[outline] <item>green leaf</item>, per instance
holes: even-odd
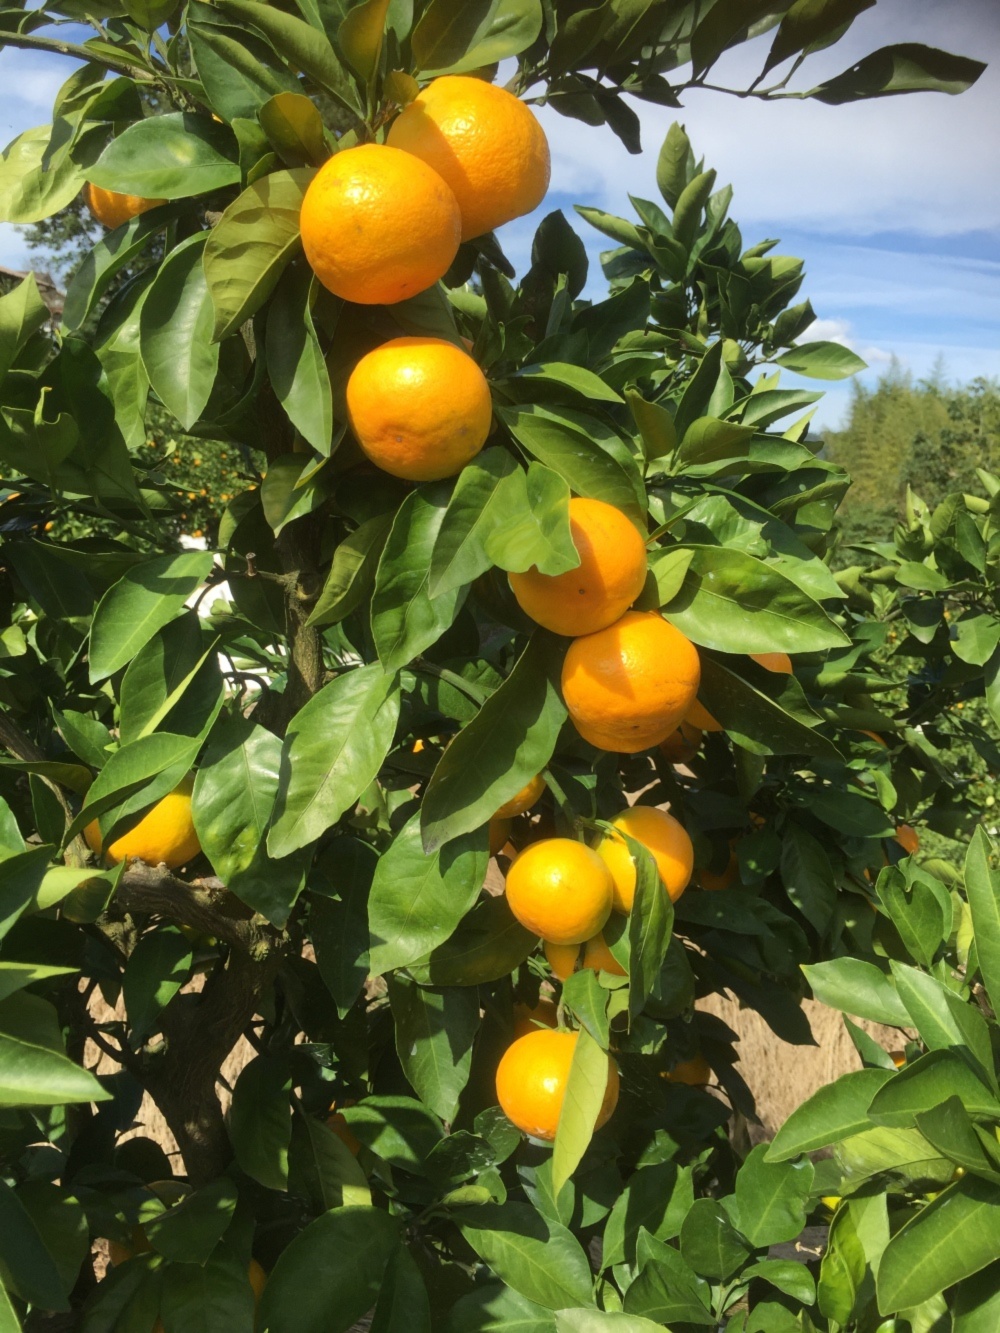
[[[485,895],[461,921],[452,935],[423,958],[408,965],[408,971],[421,985],[456,986],[475,986],[488,984],[507,976],[529,957],[537,944],[537,938],[518,922],[511,912],[504,896]]]
[[[199,195],[239,183],[238,145],[230,128],[206,116],[185,112],[169,112],[136,122],[112,139],[95,164],[87,170],[87,178],[99,187],[146,198],[174,200]]]
[[[271,1333],[346,1333],[375,1304],[387,1265],[399,1246],[399,1223],[386,1212],[373,1207],[355,1206],[331,1209],[298,1233],[282,1252],[269,1277],[260,1302],[257,1322]]]
[[[321,115],[312,100],[301,93],[291,92],[280,92],[268,100],[257,112],[258,120],[272,146],[287,167],[321,166],[329,156]]]
[[[427,1290],[420,1270],[407,1248],[400,1248],[387,1267],[370,1327],[371,1333],[431,1333],[431,1309]]]
[[[808,1268],[802,1263],[790,1260],[772,1259],[763,1259],[743,1270],[741,1276],[743,1280],[758,1278],[765,1281],[804,1305],[812,1305],[816,1298],[816,1284]]]
[[[207,730],[221,703],[222,683],[214,641],[206,641],[197,612],[189,611],[170,622],[154,635],[129,664],[120,686],[119,737],[123,746],[159,730],[200,737]]]
[[[865,838],[888,837],[894,832],[894,824],[875,802],[857,793],[833,787],[813,789],[809,795],[809,810],[830,827],[851,836]]]
[[[594,1039],[585,1027],[578,1034],[558,1122],[552,1157],[552,1194],[557,1198],[584,1156],[592,1138],[602,1106],[611,1073],[608,1053]]]
[[[379,560],[395,516],[390,512],[376,515],[362,523],[339,544],[335,551],[329,573],[307,623],[318,626],[339,623],[357,607],[373,585]]]
[[[597,972],[589,968],[582,968],[568,977],[563,986],[561,1002],[587,1031],[602,1049],[607,1050],[609,1042],[608,993],[601,985]]]
[[[803,51],[813,51],[834,43],[859,14],[874,5],[875,0],[796,0],[784,15],[768,56],[764,69],[765,74],[789,57]]]
[[[551,1311],[525,1298],[506,1285],[487,1283],[478,1286],[457,1300],[449,1314],[449,1333],[557,1333],[557,1316]],[[588,1314],[587,1310],[563,1313]]]
[[[142,360],[152,388],[171,413],[188,429],[198,420],[210,397],[219,364],[219,348],[211,339],[213,324],[213,307],[202,262],[209,233],[201,232],[183,242],[171,251],[161,266],[143,302],[140,318],[140,340]]]
[[[161,925],[141,938],[130,955],[122,979],[122,990],[133,1042],[138,1047],[144,1039],[156,1031],[156,1021],[161,1011],[189,979],[192,963],[191,943],[176,926]]]
[[[430,855],[425,852],[421,841],[419,812],[408,821],[379,861],[369,899],[369,919],[372,942],[370,968],[375,975],[422,960],[448,939],[474,902],[484,882],[488,860],[485,828],[456,838]]]
[[[0,299],[0,381],[5,376],[23,345],[49,320],[49,312],[39,293],[35,275],[32,271],[15,287]]]
[[[462,470],[456,482],[435,539],[430,562],[428,594],[435,598],[471,583],[493,564],[486,545],[492,535],[510,521],[510,510],[521,496],[526,497],[523,482],[511,479],[518,467],[508,450],[492,447],[484,450]]]
[[[873,1122],[895,1128],[913,1127],[920,1112],[929,1111],[952,1096],[957,1096],[970,1115],[1000,1119],[1000,1104],[958,1051],[939,1049],[930,1051],[901,1070],[876,1094],[869,1108],[869,1117]]]
[[[4,936],[26,907],[36,899],[47,871],[54,848],[48,844],[7,855],[3,861],[3,894],[0,907],[0,940]]]
[[[310,929],[320,974],[336,1003],[339,1017],[343,1018],[356,1001],[363,988],[368,972],[369,951],[368,900],[378,859],[376,849],[359,839],[347,836],[334,839],[324,850],[310,876]]]
[[[381,662],[387,672],[398,670],[435,642],[452,623],[460,606],[463,594],[459,588],[432,598],[429,592],[430,566],[435,543],[442,526],[447,504],[448,483],[434,483],[420,487],[407,496],[397,512],[379,562],[371,608],[372,636]]]
[[[186,31],[199,77],[211,104],[218,114],[231,123],[239,118],[252,119],[270,98],[283,92],[299,96],[300,82],[282,63],[270,46],[243,26],[226,23],[216,8],[189,0]]]
[[[721,1202],[708,1198],[696,1199],[683,1222],[680,1235],[681,1255],[696,1273],[705,1277],[723,1280],[731,1275],[745,1260],[752,1247],[734,1226]]]
[[[583,1249],[570,1231],[558,1223],[545,1218],[526,1204],[508,1203],[501,1205],[488,1205],[458,1213],[455,1218],[463,1235],[472,1248],[505,1283],[527,1299],[551,1310],[593,1305],[590,1265]]]
[[[807,1159],[795,1163],[767,1161],[768,1145],[760,1144],[752,1150],[737,1174],[735,1193],[736,1214],[740,1230],[756,1249],[793,1241],[801,1234],[806,1222],[807,1204],[813,1184],[814,1167]]]
[[[315,173],[311,167],[270,173],[251,184],[229,205],[210,234],[204,250],[204,270],[215,312],[214,341],[221,341],[257,312],[273,291],[284,268],[300,248],[299,215],[307,187]]]
[[[770,1163],[785,1161],[800,1154],[833,1144],[869,1128],[868,1106],[879,1089],[895,1075],[893,1071],[876,1068],[867,1068],[845,1074],[832,1083],[821,1088],[788,1117],[779,1130],[767,1151],[766,1161]]]
[[[836,105],[877,97],[923,91],[936,91],[954,95],[965,91],[978,80],[987,66],[982,62],[916,43],[904,43],[884,47],[862,58],[849,69],[809,91],[806,95],[827,104]]]
[[[287,786],[280,784],[267,845],[271,857],[283,857],[315,841],[345,813],[374,779],[392,743],[399,712],[399,694],[394,675],[387,674],[376,664],[347,671],[322,688],[293,718],[286,733],[281,772],[288,775]]]
[[[821,842],[794,820],[788,819],[782,829],[780,869],[782,881],[790,900],[818,932],[825,934],[834,916],[838,897],[836,881],[831,863]]]
[[[338,43],[347,61],[365,83],[369,80],[378,64],[390,0],[364,0],[348,13],[341,23],[338,32]]]
[[[431,0],[412,34],[412,49],[416,69],[428,73],[458,73],[478,69],[518,54],[534,42],[542,27],[542,7],[538,0],[469,0],[457,8],[450,0]]]
[[[164,1267],[160,1311],[165,1333],[225,1333],[239,1327],[248,1327],[253,1318],[254,1292],[248,1280],[244,1257],[221,1245],[204,1263],[175,1263]]]
[[[237,1188],[228,1177],[220,1176],[143,1224],[143,1228],[153,1248],[171,1263],[205,1264],[232,1221],[237,1202]]]
[[[314,511],[328,498],[328,490],[312,456],[297,451],[279,456],[272,460],[264,477],[260,490],[260,499],[264,517],[276,537],[287,524]]]
[[[963,1280],[955,1289],[952,1308],[953,1328],[951,1333],[993,1333],[1000,1321],[1000,1266],[994,1264],[968,1279]]]
[[[70,1309],[67,1290],[54,1260],[45,1245],[30,1215],[12,1188],[0,1179],[0,1262],[4,1275],[4,1285],[9,1287],[23,1300],[43,1309],[65,1311]]]
[[[151,33],[163,25],[178,7],[179,0],[121,0],[129,17],[146,31]]]
[[[673,208],[694,172],[694,159],[689,139],[683,126],[674,121],[669,129],[659,152],[656,171],[657,185],[666,203]]]
[[[292,423],[308,443],[324,455],[330,452],[333,430],[333,411],[330,378],[311,314],[311,303],[316,293],[316,281],[309,269],[304,267],[287,270],[278,285],[267,315],[266,350],[267,371],[274,391]]]
[[[366,1097],[361,1103],[343,1109],[343,1114],[349,1126],[363,1144],[386,1162],[403,1167],[418,1174],[424,1174],[427,1156],[445,1139],[439,1120],[416,1099],[400,1096]]]
[[[557,385],[571,389],[587,401],[620,404],[622,397],[594,372],[566,362],[551,361],[539,364],[530,364],[519,370],[513,381],[514,385],[525,382],[534,389],[536,385],[543,389],[547,385]]]
[[[860,959],[844,957],[803,967],[803,971],[816,999],[834,1008],[874,1022],[900,1027],[909,1026],[910,1016],[891,979],[873,964]]]
[[[421,1100],[445,1122],[452,1122],[457,1114],[460,1096],[470,1076],[473,1044],[480,1025],[478,993],[470,988],[425,989],[398,973],[389,981],[389,996],[395,1028],[396,1049],[405,1075]]]
[[[0,960],[0,1002],[27,986],[58,976],[71,975],[79,969],[67,967]]]
[[[526,475],[520,468],[512,473],[506,485],[504,518],[485,539],[486,554],[493,563],[509,572],[522,572],[534,566],[544,574],[558,574],[578,566],[580,558],[573,541],[569,517],[570,486],[561,475],[537,462],[530,462]]]
[[[282,1191],[288,1186],[288,1149],[291,1136],[291,1078],[284,1061],[274,1057],[259,1055],[241,1071],[234,1087],[229,1119],[229,1131],[237,1161],[241,1169],[267,1188]]]
[[[153,237],[175,220],[182,211],[180,207],[163,206],[138,215],[100,239],[87,254],[73,276],[67,290],[63,314],[63,327],[70,332],[79,330],[105,291],[124,267],[133,263],[149,245]]]
[[[34,223],[50,217],[71,203],[83,184],[88,163],[93,161],[105,138],[105,129],[96,126],[79,140],[73,157],[62,154],[45,169],[44,160],[49,150],[53,127],[47,124],[26,130],[15,138],[0,154],[0,221],[22,225]]]
[[[672,239],[688,251],[693,247],[701,226],[703,213],[715,186],[716,170],[710,170],[694,177],[684,188],[674,206],[672,225]]]
[[[291,1192],[306,1195],[315,1201],[316,1206],[323,1211],[348,1205],[371,1205],[371,1194],[364,1172],[346,1144],[326,1123],[313,1117],[296,1113],[293,1120],[293,1129],[289,1152],[289,1187]]]
[[[916,1128],[937,1150],[965,1169],[1000,1185],[1000,1176],[995,1159],[984,1145],[985,1131],[978,1131],[964,1105],[957,1095],[949,1095],[937,1105],[916,1114],[915,1119]]]
[[[620,1312],[576,1309],[559,1311],[556,1316],[556,1333],[653,1333],[663,1329],[663,1325],[637,1315]]]
[[[426,851],[431,852],[460,835],[483,826],[496,810],[545,768],[553,754],[566,713],[557,684],[563,650],[552,636],[536,631],[510,675],[486,701],[475,718],[462,729],[440,759],[425,792],[421,810],[421,823]]]
[[[693,1202],[692,1168],[679,1168],[675,1162],[666,1161],[640,1167],[629,1179],[624,1189],[615,1202],[604,1230],[602,1260],[605,1268],[621,1263],[634,1264],[637,1241],[642,1228],[657,1239],[667,1241],[679,1235],[683,1220]]]
[[[847,378],[867,368],[867,364],[849,349],[838,343],[823,341],[799,345],[773,359],[775,363],[804,376],[824,380],[838,380]]]
[[[667,619],[697,644],[724,652],[743,654],[779,651],[808,652],[847,646],[849,641],[843,631],[830,619],[820,605],[781,572],[744,551],[713,546],[689,546],[693,556],[680,591],[663,611]]]
[[[89,658],[91,682],[105,679],[130,661],[153,635],[175,617],[190,596],[207,577],[212,567],[214,558],[211,552],[195,551],[153,558],[133,567],[106,592],[96,609],[91,629]]]
[[[882,1256],[877,1273],[877,1293],[879,1309],[885,1315],[915,1306],[986,1267],[1000,1256],[1000,1194],[992,1183],[968,1174],[949,1187],[901,1228],[891,1239]]]
[[[109,1100],[111,1096],[90,1072],[82,1068],[59,1052],[36,1043],[28,1033],[22,1037],[16,1030],[7,1031],[11,1024],[0,1015],[0,1107],[30,1106],[51,1106]]]
[[[99,821],[103,843],[112,841],[153,803],[173,790],[188,774],[200,745],[200,739],[160,732],[132,742],[115,751],[88,790],[85,804],[68,829],[66,839],[72,838],[97,817]]]
[[[702,416],[693,421],[687,428],[677,453],[677,461],[693,465],[702,465],[725,459],[745,457],[755,433],[754,427],[722,420],[709,416]]]
[[[636,879],[633,902],[627,920],[629,992],[629,1014],[633,1018],[640,1014],[649,995],[654,992],[669,945],[674,916],[673,905],[664,888],[651,853],[643,845],[623,833],[623,838],[635,865]]]
[[[769,672],[746,659],[742,662],[729,658],[725,664],[702,654],[699,698],[724,727],[731,740],[753,754],[805,754],[839,757],[835,747],[813,728],[820,722],[806,702],[801,687],[793,677]]]
[[[625,1292],[625,1310],[630,1317],[644,1317],[655,1321],[662,1327],[667,1320],[681,1322],[687,1325],[714,1325],[715,1321],[709,1308],[710,1288],[693,1270],[686,1258],[675,1248],[640,1232],[636,1261],[641,1271]],[[700,1229],[705,1217],[693,1204],[688,1216],[693,1216],[696,1226],[687,1229],[697,1252],[711,1267],[718,1263],[719,1253],[707,1236],[701,1238]],[[704,1199],[721,1213],[714,1240],[728,1246],[727,1231],[735,1235],[719,1205]],[[738,1252],[742,1257],[746,1252],[740,1247]]]
[[[981,826],[976,829],[968,848],[965,861],[965,887],[972,919],[980,971],[985,989],[995,1013],[1000,1005],[1000,869],[997,865],[997,856],[986,830]]]
[[[640,432],[646,459],[650,461],[673,453],[677,446],[677,436],[673,417],[669,410],[661,404],[647,401],[635,390],[628,389],[625,396]]]
[[[853,1322],[853,1315],[861,1297],[868,1271],[867,1255],[858,1235],[853,1208],[841,1208],[836,1214],[830,1229],[828,1245],[821,1264],[817,1295],[819,1307],[822,1314],[839,1324]],[[868,1296],[870,1302],[870,1284]]]
[[[82,1265],[90,1250],[90,1235],[86,1216],[77,1198],[65,1187],[40,1179],[23,1181],[16,1188],[17,1198],[28,1214],[45,1247],[55,1263],[65,1292],[70,1293],[76,1285]]]

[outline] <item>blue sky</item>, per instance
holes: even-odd
[[[634,103],[643,123],[643,155],[629,157],[611,133],[541,110],[553,152],[552,187],[538,215],[579,201],[629,216],[628,193],[655,198],[655,156],[671,119],[683,120],[696,150],[736,190],[732,211],[749,244],[766,236],[782,238],[781,250],[805,258],[808,274],[802,293],[810,297],[820,319],[808,335],[845,341],[870,363],[870,380],[895,356],[916,376],[928,374],[940,354],[953,380],[1000,375],[1000,4],[991,0],[880,0],[837,46],[812,58],[807,67],[810,84],[847,67],[858,55],[894,41],[924,41],[993,62],[973,90],[959,98],[922,94],[832,108],[804,100],[764,104],[705,91],[691,92],[681,112]],[[57,57],[8,50],[0,53],[0,138],[7,141],[24,128],[47,121],[53,96],[71,64]],[[758,73],[769,38],[729,54],[713,72],[713,82],[743,87]],[[502,242],[520,271],[527,261],[535,217],[504,228]],[[0,264],[26,267],[29,255],[14,229],[0,225]],[[831,386],[817,416],[819,424],[838,425],[849,398],[848,386]],[[575,218],[592,256],[592,273],[599,278],[597,254],[610,243]]]

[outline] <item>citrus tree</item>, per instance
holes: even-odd
[[[375,1330],[840,1330],[994,1327],[1000,1250],[1000,1120],[991,1001],[1000,990],[1000,891],[990,837],[977,831],[964,875],[953,849],[978,816],[951,745],[994,765],[1000,630],[995,604],[997,479],[930,512],[916,500],[893,542],[833,559],[845,476],[808,432],[819,393],[781,383],[781,372],[837,380],[862,364],[842,345],[810,340],[801,261],[746,241],[681,125],[671,127],[657,159],[658,202],[635,198],[632,221],[581,204],[578,215],[612,242],[590,287],[584,242],[561,211],[544,217],[519,281],[494,232],[543,200],[550,151],[528,99],[640,143],[629,95],[671,107],[730,48],[773,28],[763,74],[740,96],[853,99],[929,89],[959,93],[982,72],[978,62],[908,43],[881,49],[811,90],[789,89],[803,60],[844,33],[865,0],[568,5],[533,0],[270,4],[74,3],[6,11],[2,43],[77,57],[48,125],[20,136],[0,160],[3,219],[32,224],[83,198],[103,230],[73,276],[56,329],[31,277],[0,301],[3,594],[0,803],[0,1329],[330,1333],[369,1317]],[[728,992],[793,1044],[812,1040],[800,1002],[809,991],[846,1012],[902,1029],[896,1059],[852,1023],[862,1066],[810,1100],[767,1145],[747,1151],[754,1106],[730,1030],[694,1000]],[[163,418],[233,480],[209,550],[179,548],[196,492],[147,434]],[[812,1219],[831,1226],[821,1264],[773,1255]],[[937,831],[947,856],[921,860],[914,822]],[[170,1134],[143,1134],[154,1105]]]

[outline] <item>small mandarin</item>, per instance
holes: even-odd
[[[582,967],[597,972],[604,971],[616,976],[628,976],[627,972],[614,956],[602,933],[585,942]]]
[[[701,888],[708,891],[717,891],[726,889],[731,886],[738,877],[739,871],[739,864],[735,851],[731,844],[727,864],[720,873],[706,868],[699,870],[698,877]]]
[[[357,304],[393,304],[426,290],[442,277],[455,259],[461,234],[461,217],[456,199],[445,181],[419,158],[389,146],[368,143],[338,151],[320,169],[309,185],[301,208],[300,227],[305,256],[320,282],[334,294]]]
[[[549,150],[544,132],[530,109],[510,93],[477,77],[443,76],[432,81],[396,118],[389,130],[387,145],[415,155],[441,176],[451,188],[460,208],[462,241],[475,238],[535,209],[548,189],[550,170]]]
[[[672,1082],[685,1084],[689,1086],[704,1086],[711,1082],[712,1070],[708,1063],[702,1055],[698,1055],[689,1059],[676,1063],[671,1070],[666,1073],[667,1080]]]
[[[555,944],[548,941],[543,941],[543,952],[554,976],[560,981],[564,981],[575,971],[580,955],[580,944],[567,945]]]
[[[564,659],[561,679],[564,701],[580,736],[598,748],[615,752],[634,753],[662,742],[677,727],[695,699],[700,677],[700,661],[692,643],[657,612],[628,611],[610,627],[573,640]]]
[[[523,1003],[515,1003],[513,1012],[514,1022],[513,1028],[515,1039],[538,1029],[539,1024],[551,1029],[556,1028],[558,1016],[558,1007],[552,999],[542,997],[533,1008]]]
[[[437,480],[457,474],[483,447],[492,425],[492,402],[488,383],[476,362],[468,354],[448,341],[430,337],[399,337],[380,346],[363,356],[349,376],[345,395],[351,427],[362,450],[375,465],[391,475],[410,481]]]
[[[496,1082],[497,1097],[502,1110],[518,1129],[535,1138],[552,1141],[555,1137],[578,1036],[576,1032],[554,1031],[540,1028],[515,1040],[503,1055],[497,1071]],[[617,1067],[609,1055],[608,1083],[596,1127],[600,1128],[610,1117],[617,1103],[619,1084]]]
[[[506,889],[508,903],[514,916],[528,929],[550,943],[562,945],[579,945],[602,929],[611,911],[613,888],[611,875],[604,861],[591,849],[580,842],[567,838],[550,838],[531,844],[516,857],[507,874]]]
[[[896,827],[895,838],[906,854],[911,855],[915,854],[920,848],[920,839],[916,830],[910,824],[904,823]]]
[[[695,699],[688,709],[684,720],[689,725],[699,729],[703,732],[722,732],[724,728],[697,698]]]
[[[512,818],[524,813],[534,805],[547,787],[544,778],[539,774],[528,782],[520,791],[499,807],[493,818]]]
[[[173,869],[193,859],[202,849],[192,819],[191,800],[194,778],[192,773],[170,793],[154,805],[133,828],[118,838],[103,853],[104,859],[114,865],[135,857],[151,865],[163,864]],[[84,836],[92,851],[102,854],[102,842],[99,824],[96,820],[85,826]]]
[[[764,668],[776,674],[793,674],[793,666],[790,658],[785,652],[768,652],[757,654],[750,654],[751,659]]]
[[[576,497],[569,500],[570,533],[581,560],[578,567],[557,575],[542,575],[535,566],[523,573],[509,574],[510,587],[523,611],[537,623],[558,634],[576,638],[605,628],[620,618],[642,591],[647,571],[646,548],[641,534],[621,511],[603,501]]]
[[[662,742],[659,748],[667,760],[674,765],[688,763],[697,753],[701,747],[703,736],[701,729],[686,721],[682,721],[676,730]]]
[[[488,828],[489,846],[490,855],[494,857],[500,853],[509,841],[511,830],[511,820],[507,818],[500,818],[495,815],[490,819]]]
[[[89,183],[84,188],[83,197],[88,208],[96,220],[109,229],[117,228],[138,215],[164,204],[167,200],[156,198],[150,199],[104,189]]]
[[[615,828],[641,844],[651,853],[668,896],[674,902],[681,896],[690,881],[694,863],[694,850],[690,837],[679,821],[667,812],[648,806],[636,805],[619,814],[612,822]],[[614,909],[623,912],[631,910],[636,884],[636,869],[624,838],[607,834],[598,845],[597,851],[610,870],[614,884]]]

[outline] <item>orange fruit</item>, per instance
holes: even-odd
[[[550,838],[531,844],[516,857],[507,874],[506,889],[508,903],[515,917],[528,929],[550,943],[564,945],[579,945],[602,929],[611,911],[613,890],[611,874],[602,858],[583,843],[567,838]]]
[[[542,575],[535,566],[523,573],[510,573],[509,584],[522,610],[537,623],[558,634],[574,637],[604,629],[620,618],[644,588],[647,567],[645,543],[637,529],[621,511],[603,501],[574,497],[568,502],[572,540],[580,556],[580,566],[558,575]]]
[[[494,816],[490,819],[488,830],[490,855],[495,858],[503,849],[509,840],[511,832],[511,820]]]
[[[549,149],[544,131],[530,109],[509,92],[475,77],[446,76],[434,80],[394,120],[386,140],[389,146],[414,155],[440,175],[450,187],[460,208],[462,241],[477,237],[535,209],[547,191],[550,172]]]
[[[201,849],[191,813],[191,795],[195,775],[189,774],[173,791],[156,803],[138,823],[103,851],[98,820],[93,821],[84,828],[84,836],[92,851],[103,855],[106,861],[115,864],[135,857],[151,865],[165,864],[169,868],[176,868],[193,859]]]
[[[665,889],[671,900],[676,902],[689,883],[694,866],[694,851],[690,837],[678,820],[667,812],[649,806],[637,805],[624,811],[613,820],[613,826],[643,845],[652,855]],[[615,835],[604,835],[596,850],[610,870],[614,885],[614,908],[623,913],[631,910],[636,884],[636,869],[625,840]]]
[[[731,845],[727,864],[721,872],[716,872],[709,869],[701,869],[698,874],[699,882],[703,890],[712,891],[725,890],[738,878],[739,868],[738,859],[734,850]]]
[[[920,839],[918,833],[911,825],[904,823],[896,827],[895,838],[907,855],[915,854],[920,849]]]
[[[109,229],[118,228],[134,217],[168,202],[159,198],[148,199],[143,197],[119,193],[89,183],[84,187],[83,194],[84,201],[96,220]]]
[[[493,819],[509,819],[526,812],[539,799],[546,787],[545,779],[540,774],[533,778],[514,796],[500,807],[494,814]]]
[[[131,1241],[128,1245],[112,1239],[108,1240],[109,1260],[112,1265],[116,1266],[125,1262],[136,1254],[146,1253],[152,1251],[152,1246],[147,1237],[143,1227],[139,1225],[135,1225],[132,1230]]]
[[[492,425],[492,404],[489,387],[477,363],[465,351],[442,339],[420,336],[395,338],[363,356],[350,375],[345,393],[350,425],[363,451],[372,462],[391,475],[411,481],[437,480],[457,474],[483,447]]]
[[[580,953],[580,944],[564,945],[543,941],[543,952],[554,976],[560,981],[564,981],[575,971]]]
[[[496,1088],[499,1104],[506,1115],[521,1131],[536,1138],[550,1140],[555,1138],[578,1034],[573,1032],[538,1029],[515,1040],[503,1055],[497,1071]],[[609,1074],[607,1087],[596,1127],[600,1128],[610,1117],[617,1103],[619,1086],[618,1068],[609,1055]]]
[[[688,639],[657,612],[627,611],[618,621],[602,630],[572,640],[562,667],[562,691],[569,714],[581,736],[599,749],[633,754],[665,740],[677,727],[695,699],[700,677],[700,664],[697,651]]]
[[[460,209],[448,185],[437,173],[413,155],[385,145],[364,144],[337,152],[322,166],[309,185],[301,208],[300,225],[304,255],[321,283],[337,296],[359,304],[393,304],[426,290],[442,277],[456,256],[461,233]]]
[[[628,974],[613,955],[602,934],[598,934],[585,943],[582,967],[597,972],[604,971],[616,976],[627,976]]]
[[[546,1028],[555,1029],[558,1016],[558,1007],[552,999],[540,998],[537,1005],[533,1008],[521,1003],[514,1004],[514,1034],[516,1038],[538,1030],[537,1024],[542,1023]]]
[[[687,724],[705,732],[722,732],[724,728],[696,698],[688,709],[684,720]]]
[[[357,1156],[362,1145],[350,1128],[342,1112],[336,1110],[336,1102],[331,1107],[332,1114],[328,1117],[326,1123],[328,1127],[344,1144],[353,1155]]]
[[[663,741],[659,748],[669,762],[675,765],[687,763],[696,755],[702,744],[703,734],[700,728],[686,721],[682,721],[676,730]]]
[[[768,652],[757,654],[749,654],[752,660],[769,671],[779,674],[793,674],[793,666],[790,658],[785,652]]]
[[[698,1055],[690,1059],[678,1062],[665,1076],[668,1081],[685,1084],[691,1086],[703,1086],[708,1084],[712,1077],[712,1070],[708,1063],[702,1055]]]

